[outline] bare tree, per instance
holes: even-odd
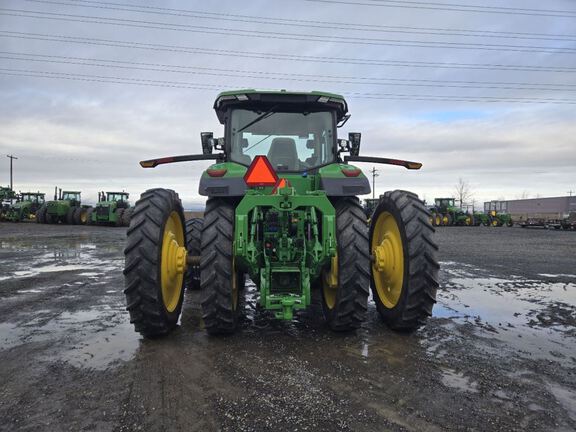
[[[468,181],[464,180],[463,178],[459,178],[457,183],[455,187],[455,195],[456,199],[460,204],[461,207],[470,200],[473,196],[472,189]]]

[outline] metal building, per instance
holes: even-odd
[[[570,212],[576,212],[576,196],[565,196],[561,197],[553,197],[499,201],[490,201],[484,203],[484,211],[496,210],[499,212],[510,213],[514,220],[521,220],[530,218],[553,219],[561,219],[567,217]]]

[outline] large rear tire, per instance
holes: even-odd
[[[75,215],[77,208],[78,207],[70,207],[67,212],[65,218],[65,220],[66,224],[71,225],[72,225],[76,224],[75,219]]]
[[[47,207],[44,203],[38,210],[36,213],[36,222],[42,224],[46,223],[46,215]]]
[[[125,292],[130,319],[136,331],[147,337],[155,337],[169,333],[177,324],[181,312],[184,288],[185,250],[185,235],[182,203],[174,191],[165,189],[153,189],[145,192],[136,204],[132,220],[127,233],[127,245],[124,251],[125,257]]]
[[[115,215],[116,217],[115,222],[115,226],[118,227],[123,226],[123,217],[125,210],[124,208],[117,208],[115,211]]]
[[[86,208],[81,207],[77,207],[74,213],[74,223],[77,225],[86,225],[88,218],[87,220],[88,213],[88,209]]]
[[[325,318],[330,328],[335,331],[351,331],[359,328],[366,317],[367,303],[369,294],[370,262],[368,243],[368,232],[364,212],[357,198],[348,197],[337,200],[334,204],[336,215],[337,257],[333,258],[330,268],[326,270],[322,276],[322,302]]]
[[[202,305],[205,328],[209,334],[226,334],[233,333],[237,326],[239,314],[239,293],[238,274],[236,270],[232,247],[234,232],[235,208],[228,200],[212,198],[207,200],[201,238],[200,283],[202,291]]]
[[[429,211],[414,193],[397,190],[383,194],[376,209],[370,230],[370,248],[373,258],[371,283],[374,300],[382,320],[390,327],[397,330],[413,330],[422,325],[430,314],[436,300],[439,266],[436,255],[438,248],[433,239],[434,229],[428,222]]]
[[[126,208],[122,216],[122,226],[126,226],[126,227],[130,225],[130,223],[134,209],[133,207],[129,207],[127,210]]]
[[[186,222],[186,229],[187,251],[190,256],[201,256],[201,240],[203,224],[203,218],[192,218]],[[200,290],[200,266],[195,266],[189,265],[186,276],[186,285],[188,290]]]

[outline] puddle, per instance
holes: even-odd
[[[554,396],[558,402],[566,411],[569,416],[572,420],[576,421],[576,393],[556,383],[548,382],[548,388]]]
[[[496,339],[529,358],[543,358],[576,363],[576,334],[574,330],[576,322],[576,284],[525,279],[513,276],[508,279],[489,277],[462,277],[467,274],[467,269],[451,268],[449,263],[444,263],[443,271],[451,276],[438,293],[438,301],[433,310],[433,317],[446,318],[456,322],[472,322],[480,333]]]

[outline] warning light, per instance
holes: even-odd
[[[275,186],[278,181],[278,177],[272,166],[266,156],[259,155],[255,157],[248,170],[244,176],[244,180],[248,186],[252,187],[259,186]]]

